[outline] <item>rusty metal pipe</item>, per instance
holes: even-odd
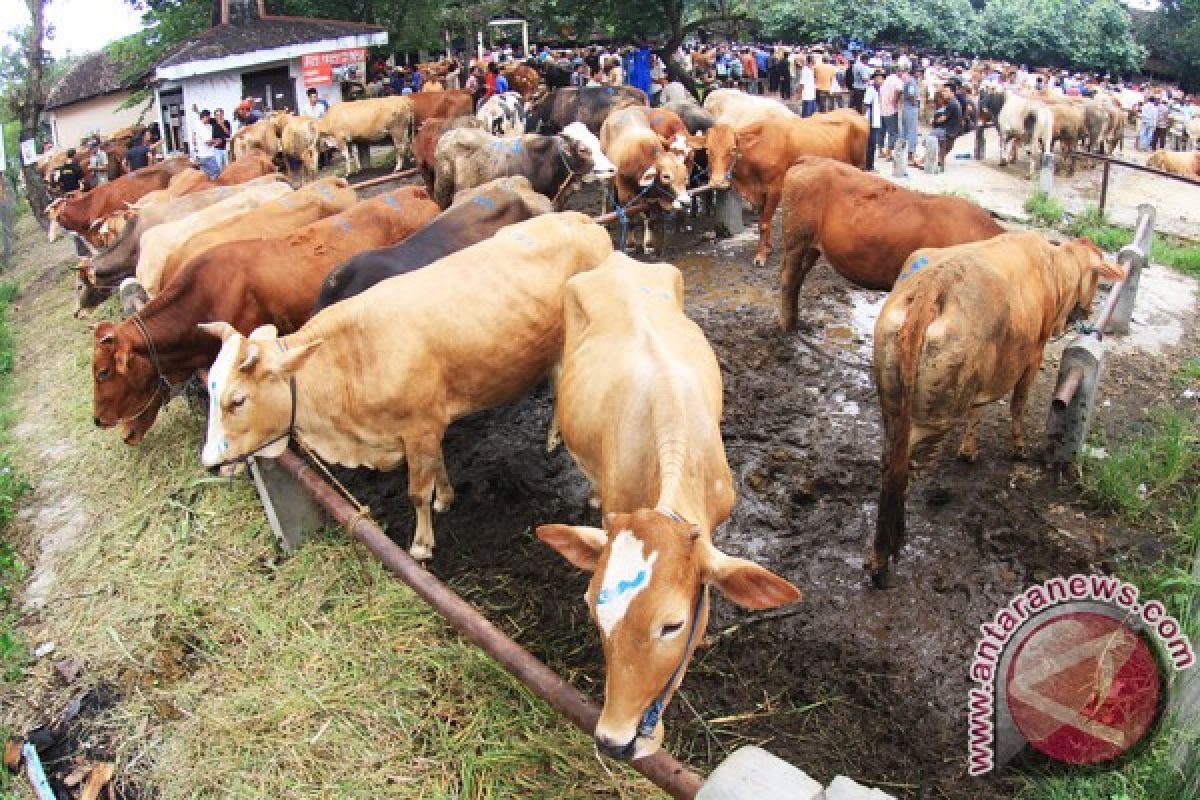
[[[406,583],[464,636],[487,653],[525,685],[590,736],[599,717],[599,710],[577,690],[498,629],[469,604],[437,579],[390,539],[374,522],[366,518],[300,458],[288,449],[278,460],[278,465],[304,487],[338,524],[349,527],[350,534],[365,545],[389,571]],[[631,766],[677,800],[693,800],[701,785],[703,778],[661,749],[653,756],[631,762]]]
[[[650,208],[650,203],[640,201],[631,204],[623,209],[627,217],[644,211]],[[603,225],[610,223],[618,219],[618,215],[616,211],[611,211],[592,218],[595,223]]]
[[[417,174],[418,170],[414,167],[409,169],[398,171],[382,176],[357,183],[351,183],[350,188],[357,190],[374,186],[411,177]]]
[[[1052,403],[1054,410],[1062,412],[1070,405],[1076,392],[1080,386],[1084,375],[1082,367],[1075,366],[1068,371],[1054,393]]]

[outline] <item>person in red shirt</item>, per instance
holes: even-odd
[[[487,67],[486,76],[486,90],[485,99],[493,96],[496,92],[496,81],[499,74],[499,66],[494,62],[490,62]]]

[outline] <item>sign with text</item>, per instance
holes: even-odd
[[[357,65],[366,63],[366,48],[351,48],[320,53],[315,53],[302,56],[301,63],[304,81],[307,86],[326,84],[333,82],[334,67],[344,67],[350,65]]]

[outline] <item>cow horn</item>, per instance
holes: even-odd
[[[198,328],[205,333],[209,335],[221,339],[223,343],[228,340],[231,336],[235,335],[236,331],[229,323],[221,321],[222,322],[202,323],[198,324]]]
[[[250,370],[259,361],[259,348],[257,344],[249,343],[247,350],[247,356],[239,366],[239,370],[244,371]]]
[[[57,239],[58,233],[60,226],[58,222],[57,216],[51,216],[49,229],[47,234],[49,242],[55,242]]]
[[[115,333],[109,332],[103,336],[100,340],[100,344],[106,345],[115,343]]]

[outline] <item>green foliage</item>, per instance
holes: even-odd
[[[212,0],[127,0],[131,6],[143,12],[143,29],[112,43],[107,48],[112,57],[124,64],[122,80],[133,81],[150,71],[172,46],[206,29],[211,21]]]
[[[7,448],[11,435],[12,420],[11,403],[15,344],[8,314],[8,308],[16,294],[16,286],[12,284],[0,285],[0,443],[6,448],[0,451],[0,537],[6,534],[8,526],[15,514],[18,500],[28,489],[27,482],[12,468]],[[27,659],[27,648],[14,629],[17,616],[14,598],[26,575],[26,569],[10,542],[4,538],[0,538],[0,681],[9,682],[20,678]]]
[[[1106,511],[1118,513],[1133,521],[1144,520],[1183,485],[1197,478],[1197,466],[1200,462],[1200,429],[1182,413],[1165,412],[1152,423],[1151,430],[1139,437],[1118,447],[1104,458],[1086,460],[1083,476],[1083,486],[1086,496]]]
[[[1060,65],[1124,74],[1138,69],[1145,57],[1145,50],[1134,41],[1129,11],[1120,0],[1007,0],[1002,3],[988,3],[980,15],[983,52],[987,55],[1033,65]]]
[[[1200,91],[1200,0],[1164,0],[1157,11],[1141,18],[1136,27],[1137,40],[1147,47],[1153,55],[1163,60],[1175,70],[1176,78],[1184,89],[1193,92]]]
[[[1133,241],[1133,230],[1111,224],[1103,214],[1096,209],[1089,209],[1075,217],[1065,228],[1066,232],[1075,237],[1085,237],[1107,252],[1116,252]],[[1190,242],[1156,234],[1152,241],[1150,257],[1151,262],[1168,266],[1182,273],[1200,278],[1200,245]]]
[[[1063,220],[1064,208],[1056,199],[1039,190],[1031,194],[1024,203],[1024,210],[1030,214],[1036,223],[1049,227],[1057,226]]]

